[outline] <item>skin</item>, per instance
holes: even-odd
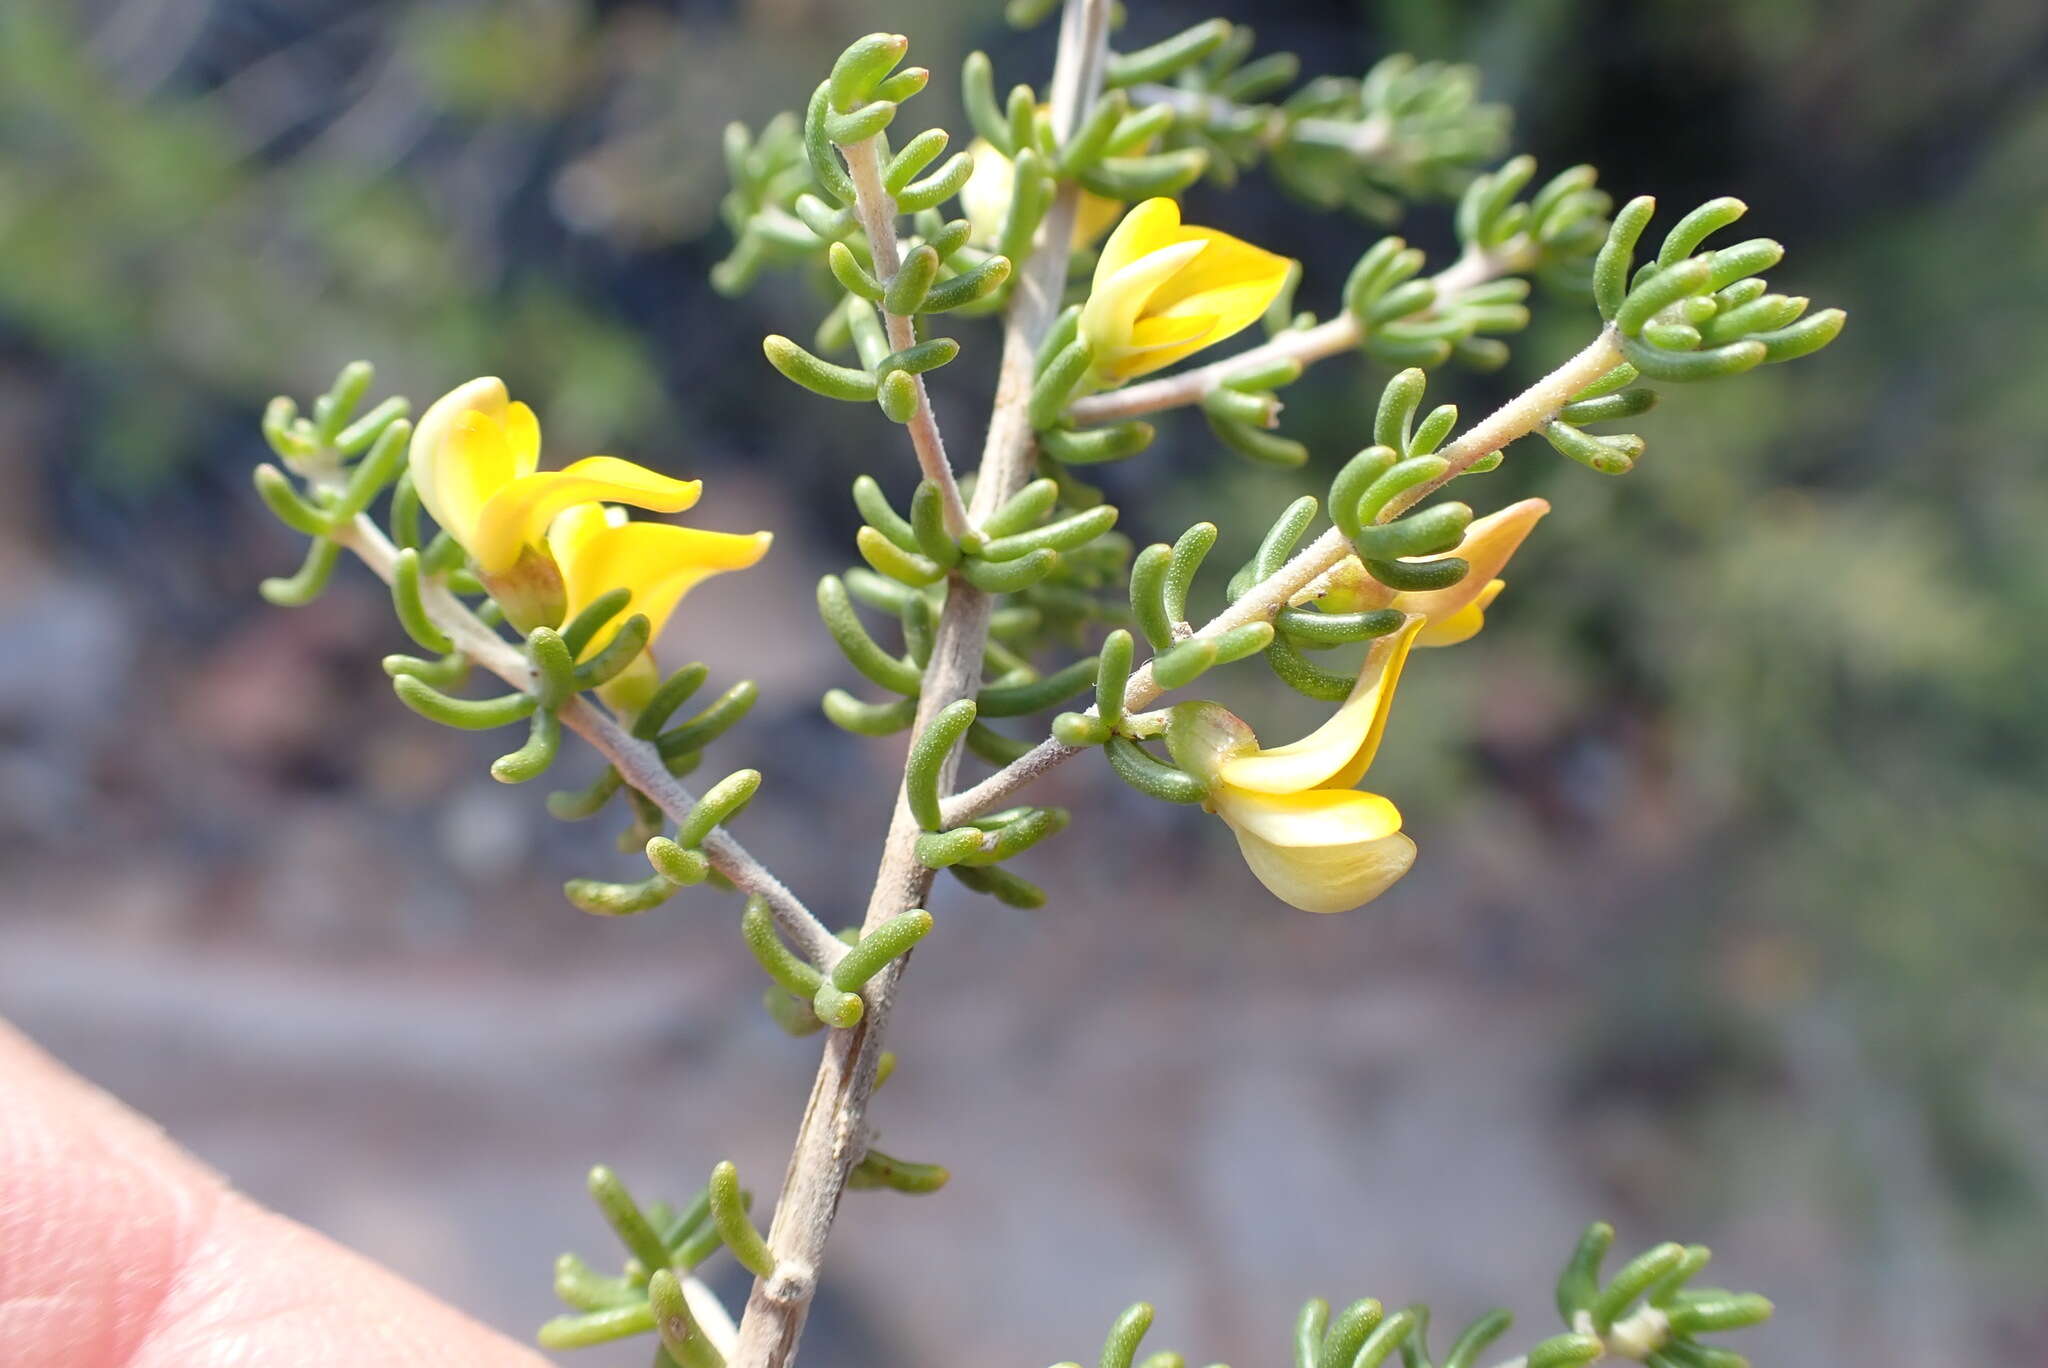
[[[544,1367],[535,1353],[483,1327],[359,1256],[239,1195],[218,1175],[172,1144],[156,1126],[56,1063],[4,1023],[0,1023],[0,1357],[12,1368],[335,1368]]]

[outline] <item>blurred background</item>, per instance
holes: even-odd
[[[1389,50],[1478,62],[1547,173],[1578,160],[1674,209],[1732,192],[1791,250],[1773,285],[1851,311],[1847,335],[1820,357],[1665,399],[1638,472],[1610,481],[1529,445],[1474,497],[1554,501],[1479,642],[1411,669],[1373,786],[1398,798],[1424,854],[1416,873],[1365,912],[1316,919],[1264,897],[1213,820],[1135,798],[1092,761],[1069,764],[1038,795],[1085,813],[1056,850],[1021,862],[1053,895],[1033,914],[943,889],[891,1036],[903,1064],[876,1112],[886,1149],[953,1167],[943,1195],[848,1199],[805,1351],[806,1365],[1037,1363],[1089,1353],[1124,1302],[1157,1303],[1155,1343],[1246,1366],[1277,1363],[1300,1298],[1432,1298],[1444,1325],[1501,1302],[1549,1334],[1548,1282],[1583,1221],[1607,1216],[1632,1248],[1670,1237],[1713,1244],[1720,1283],[1770,1292],[1781,1314],[1743,1345],[1760,1363],[2048,1363],[2048,458],[2048,11],[2033,0],[1237,2],[1223,9],[1317,73],[1356,74]],[[849,676],[812,616],[812,581],[849,561],[854,472],[911,482],[908,448],[879,415],[798,396],[759,359],[761,333],[808,334],[820,303],[788,276],[726,302],[705,281],[722,253],[720,125],[793,106],[852,35],[894,27],[936,75],[921,114],[956,129],[959,58],[987,46],[1001,81],[1042,80],[1051,33],[1009,34],[993,4],[935,0],[502,0],[7,0],[0,39],[0,1010],[253,1192],[518,1335],[552,1313],[550,1259],[565,1246],[614,1259],[581,1178],[603,1159],[646,1197],[687,1193],[722,1156],[772,1192],[817,1054],[767,1022],[730,902],[703,891],[636,920],[590,920],[559,897],[565,876],[639,877],[598,828],[563,826],[485,772],[503,742],[432,728],[393,703],[377,657],[402,645],[381,589],[355,568],[310,608],[268,609],[254,587],[300,554],[249,492],[264,399],[316,393],[356,355],[418,406],[471,374],[499,372],[541,412],[555,454],[612,451],[707,479],[704,525],[779,532],[770,560],[693,596],[663,650],[762,682],[762,705],[710,758],[770,776],[739,834],[831,919],[857,919],[901,746],[834,732],[815,698]],[[1141,543],[1223,510],[1236,553],[1310,480],[1246,465],[1189,419],[1106,480]],[[1306,261],[1303,305],[1324,310],[1377,227],[1298,209],[1255,173],[1240,194],[1197,188],[1188,211]],[[1286,395],[1318,481],[1361,443],[1384,372],[1333,360]],[[1584,341],[1590,309],[1545,305],[1503,376],[1439,375],[1431,392],[1480,413]],[[968,323],[938,402],[956,448],[976,447],[994,328]],[[1276,739],[1314,708],[1237,671],[1227,696]],[[1214,12],[1144,0],[1126,47]],[[1441,252],[1450,236],[1443,205],[1418,208],[1401,231]],[[641,1364],[639,1345],[569,1359]]]

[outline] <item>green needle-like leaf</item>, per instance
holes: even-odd
[[[1131,1368],[1139,1345],[1152,1324],[1155,1311],[1148,1303],[1139,1302],[1126,1309],[1114,1322],[1102,1350],[1099,1360],[1099,1368]]]
[[[714,827],[727,822],[744,808],[759,788],[763,776],[758,770],[743,769],[725,777],[705,792],[677,827],[676,842],[688,849],[700,846]]]
[[[1563,1334],[1543,1341],[1530,1350],[1525,1360],[1526,1368],[1574,1368],[1597,1361],[1605,1352],[1603,1342],[1597,1337],[1579,1334]]]
[[[840,689],[831,689],[822,698],[822,709],[830,722],[844,730],[860,735],[879,736],[889,735],[907,728],[914,720],[917,703],[915,698],[894,699],[886,703],[867,703]]]
[[[679,887],[694,886],[705,881],[712,873],[708,860],[699,850],[685,847],[667,837],[655,836],[646,841],[644,852],[655,874]]]
[[[419,553],[409,548],[398,552],[393,567],[391,591],[395,613],[401,625],[415,642],[429,651],[444,653],[452,649],[452,641],[429,616],[421,597],[422,570]]]
[[[1192,775],[1155,757],[1136,742],[1120,735],[1107,739],[1105,750],[1115,774],[1132,787],[1154,798],[1178,804],[1192,804],[1204,801],[1208,795],[1205,786]]]
[[[604,626],[624,610],[631,598],[631,590],[619,587],[595,598],[561,629],[560,638],[572,657],[579,657]]]
[[[1022,716],[1048,708],[1074,695],[1093,683],[1097,672],[1098,661],[1094,656],[1069,665],[1049,676],[1016,684],[984,686],[978,694],[979,713],[983,717],[996,718]]]
[[[574,668],[574,687],[580,690],[597,687],[616,677],[635,661],[647,649],[651,632],[649,620],[644,614],[635,613],[627,617],[605,645]]]
[[[313,601],[323,592],[337,562],[340,549],[337,543],[325,537],[316,537],[310,543],[304,560],[299,570],[289,578],[270,577],[262,580],[258,587],[263,598],[274,606],[287,607],[305,606]]]
[[[774,1257],[749,1218],[741,1197],[736,1167],[729,1161],[723,1161],[713,1169],[709,1188],[713,1221],[721,1239],[743,1266],[760,1277],[768,1277],[775,1269]]]
[[[513,693],[486,700],[458,699],[442,693],[410,674],[393,677],[393,689],[402,702],[430,720],[463,730],[486,730],[523,720],[535,710],[538,701],[530,694]]]
[[[700,750],[722,735],[750,712],[759,696],[759,687],[753,680],[742,680],[737,682],[691,718],[657,737],[656,744],[663,758],[670,761]]]
[[[255,467],[253,474],[255,488],[271,512],[293,530],[309,536],[323,536],[332,529],[334,520],[331,513],[308,502],[277,467],[266,462]]]
[[[741,922],[743,936],[750,950],[775,983],[794,996],[809,1000],[824,979],[816,968],[797,957],[780,938],[765,899],[755,895],[749,897]]]
[[[1173,549],[1162,543],[1146,547],[1133,561],[1129,585],[1129,594],[1133,617],[1155,652],[1173,643],[1175,618],[1170,612],[1167,603],[1168,574],[1173,558]]]
[[[668,1250],[654,1227],[616,1173],[609,1166],[599,1165],[591,1169],[587,1177],[587,1189],[600,1211],[629,1253],[649,1268],[666,1267],[668,1262]]]
[[[833,969],[831,977],[834,986],[845,992],[855,992],[890,962],[907,953],[930,931],[934,921],[928,912],[920,908],[909,910],[891,918],[861,937]]]
[[[575,1254],[564,1254],[556,1260],[553,1286],[557,1297],[569,1306],[581,1311],[597,1311],[635,1303],[640,1300],[640,1291],[625,1277],[600,1275]]]
[[[1484,1315],[1465,1330],[1454,1343],[1444,1359],[1441,1368],[1478,1368],[1479,1356],[1511,1327],[1513,1320],[1511,1313],[1497,1309]]]
[[[1295,1321],[1293,1344],[1293,1368],[1318,1368],[1321,1346],[1327,1327],[1330,1309],[1328,1302],[1318,1297],[1305,1302]]]
[[[655,1328],[655,1313],[645,1301],[618,1307],[575,1315],[558,1316],[544,1323],[537,1333],[537,1342],[545,1349],[565,1349],[589,1347],[627,1337],[647,1333]]]
[[[1674,1243],[1666,1243],[1655,1247],[1638,1256],[1619,1269],[1593,1299],[1588,1309],[1598,1331],[1603,1334],[1622,1313],[1654,1284],[1674,1271],[1685,1261],[1686,1249]]]
[[[490,771],[494,779],[509,784],[526,782],[538,777],[550,768],[559,750],[562,728],[558,715],[543,708],[533,713],[528,741],[519,749],[498,758],[492,765]]]
[[[908,662],[889,654],[873,641],[859,621],[842,581],[834,576],[824,576],[819,583],[817,597],[820,614],[835,642],[852,665],[871,681],[900,694],[913,697],[921,688],[921,672]]]
[[[724,1359],[710,1343],[692,1314],[680,1280],[672,1269],[664,1267],[652,1271],[647,1286],[647,1304],[663,1347],[677,1368],[724,1368]]]
[[[860,1163],[849,1174],[847,1187],[855,1189],[887,1189],[914,1195],[936,1192],[950,1180],[950,1172],[940,1165],[907,1161],[886,1154],[870,1146]]]
[[[658,873],[643,882],[619,883],[586,879],[571,879],[564,884],[564,895],[571,904],[587,914],[601,916],[626,916],[640,913],[661,905],[677,891],[677,883]]]
[[[969,826],[945,831],[927,831],[920,834],[916,841],[915,852],[918,859],[926,868],[939,869],[956,865],[982,849],[987,834],[978,828]]]
[[[949,872],[965,886],[993,897],[1006,905],[1026,910],[1042,907],[1047,899],[1042,889],[1009,871],[995,866],[974,866],[962,864],[951,866]]]
[[[1384,1314],[1382,1305],[1377,1299],[1363,1298],[1351,1303],[1331,1321],[1318,1354],[1317,1368],[1349,1368],[1365,1343],[1368,1335],[1380,1324]]]
[[[924,830],[931,831],[941,828],[939,788],[939,776],[947,758],[977,716],[978,706],[974,699],[958,699],[939,711],[913,743],[905,767],[904,790],[911,813]]]
[[[820,359],[786,337],[771,334],[763,343],[764,354],[785,377],[821,396],[849,402],[873,401],[876,396],[877,377],[868,371],[837,365]]]

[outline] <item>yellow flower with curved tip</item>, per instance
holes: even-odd
[[[416,491],[428,512],[467,551],[486,580],[512,572],[529,549],[539,550],[550,523],[566,509],[588,502],[610,501],[668,514],[690,508],[702,489],[699,481],[676,480],[614,456],[590,456],[556,471],[539,471],[540,429],[532,409],[511,399],[501,379],[485,376],[458,387],[430,406],[413,429],[408,464]]]
[[[1498,574],[1536,525],[1551,509],[1546,500],[1533,497],[1508,506],[1469,524],[1458,546],[1442,555],[1464,558],[1471,566],[1461,581],[1440,590],[1396,591],[1371,578],[1355,555],[1340,565],[1337,587],[1321,600],[1330,611],[1357,611],[1390,608],[1427,619],[1414,644],[1432,648],[1459,644],[1477,634],[1484,624],[1484,613],[1507,583]],[[1417,561],[1437,560],[1444,556],[1430,556]]]
[[[1425,624],[1415,616],[1398,632],[1374,641],[1352,693],[1330,720],[1309,735],[1288,745],[1262,749],[1249,727],[1215,703],[1182,704],[1173,709],[1167,740],[1177,762],[1209,786],[1207,805],[1229,825],[1250,870],[1272,894],[1296,908],[1321,914],[1344,911],[1366,904],[1399,880],[1415,862],[1416,844],[1403,833],[1400,810],[1386,797],[1356,789],[1376,753],[1403,665]]]
[[[967,149],[973,158],[971,171],[958,196],[974,242],[992,246],[1000,240],[1009,212],[1015,185],[1015,163],[985,139],[976,138]],[[1124,203],[1083,189],[1079,193],[1077,216],[1069,243],[1078,252],[1093,243],[1117,221],[1124,208]]]
[[[1157,197],[1138,204],[1122,220],[1103,247],[1080,319],[1080,333],[1093,351],[1093,377],[1099,384],[1114,385],[1159,369],[1237,333],[1260,318],[1284,286],[1293,262],[1216,230],[1183,225],[1176,201]]]
[[[592,502],[573,506],[556,516],[546,532],[546,546],[562,572],[568,621],[602,595],[624,587],[632,594],[623,612],[584,649],[586,656],[600,649],[628,614],[644,614],[649,620],[650,640],[657,638],[682,598],[701,581],[715,575],[752,566],[766,554],[773,539],[771,533],[734,534],[646,521],[628,521],[624,509]],[[644,651],[626,669],[599,687],[601,697],[628,715],[640,711],[659,683],[659,671],[649,651]]]

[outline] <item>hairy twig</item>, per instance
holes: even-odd
[[[815,1287],[819,1266],[848,1174],[865,1152],[868,1136],[866,1116],[894,992],[905,961],[899,958],[866,983],[864,1019],[852,1029],[830,1031],[768,1235],[776,1269],[755,1282],[742,1319],[733,1368],[783,1368],[794,1356]],[[1023,485],[1035,444],[1027,410],[1036,350],[1054,316],[1065,277],[1078,192],[1070,185],[1059,195],[1040,229],[1037,249],[1018,278],[1009,307],[997,393],[977,482],[973,516],[983,518]],[[920,733],[940,709],[978,690],[991,608],[989,597],[957,576],[951,581],[922,683],[913,735]],[[1106,49],[1109,0],[1066,0],[1052,85],[1053,125],[1062,138],[1072,133],[1099,90]],[[933,875],[914,855],[919,827],[899,789],[865,923],[869,929],[927,899]],[[957,755],[942,766],[940,788],[951,786]],[[887,233],[872,233],[878,252]]]
[[[1309,328],[1284,331],[1262,345],[1225,359],[1148,382],[1080,399],[1069,407],[1068,416],[1077,425],[1106,424],[1161,410],[1196,404],[1226,380],[1277,360],[1291,359],[1307,364],[1356,349],[1366,338],[1359,320],[1347,311]],[[1471,247],[1454,263],[1432,277],[1440,301],[1450,302],[1459,294],[1494,279],[1526,269],[1532,250],[1525,237],[1517,237],[1490,252]]]
[[[1380,515],[1387,521],[1455,478],[1481,458],[1542,427],[1578,392],[1619,364],[1622,358],[1615,330],[1607,327],[1584,349],[1446,446],[1440,454],[1450,463],[1441,475],[1395,498]],[[1276,573],[1255,585],[1194,634],[1210,638],[1255,621],[1270,620],[1284,607],[1319,595],[1323,581],[1353,550],[1344,533],[1332,527],[1288,560]],[[942,803],[943,824],[951,828],[999,806],[1025,786],[1081,751],[1049,738],[1000,771]],[[1131,674],[1123,702],[1127,713],[1142,709],[1161,694],[1149,663]]]
[[[644,794],[673,821],[681,822],[696,804],[696,796],[669,771],[654,744],[631,736],[608,713],[578,695],[557,710],[561,722],[589,742],[616,769],[624,783]],[[709,864],[741,890],[764,898],[783,932],[814,962],[828,968],[846,951],[843,943],[770,871],[722,828],[715,828],[700,846]],[[485,623],[442,585],[422,584],[422,599],[429,616],[470,660],[520,690],[531,690],[535,676],[524,653]],[[357,555],[372,571],[388,583],[392,579],[398,550],[369,517],[360,516],[334,534],[334,540]]]
[[[895,276],[901,263],[894,201],[883,184],[877,137],[871,137],[841,148],[854,187],[857,212],[870,244],[877,278],[885,283]],[[938,488],[947,530],[955,537],[966,531],[970,523],[921,374],[911,375],[917,402],[907,425],[923,475]],[[914,319],[882,310],[889,347],[899,352],[917,343]]]

